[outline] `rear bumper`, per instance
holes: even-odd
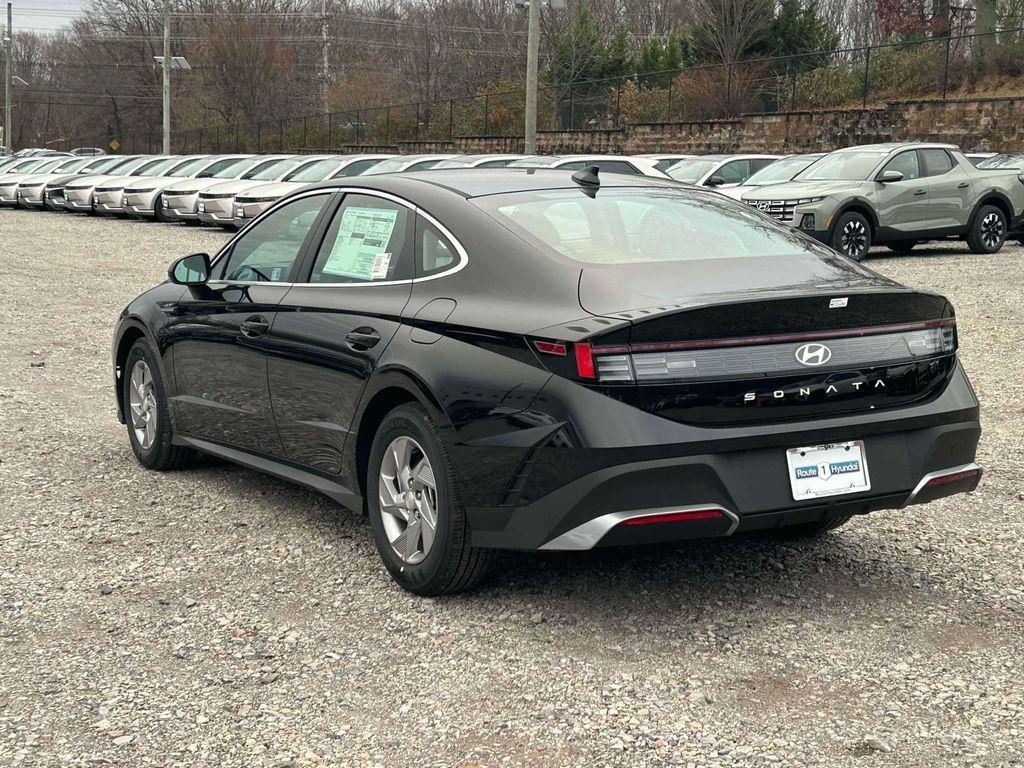
[[[957,473],[973,467],[981,431],[976,401],[962,372],[958,370],[945,393],[930,403],[857,417],[792,423],[782,432],[754,425],[745,436],[733,434],[726,439],[687,444],[600,449],[536,446],[520,459],[496,505],[472,505],[474,493],[467,493],[467,511],[474,546],[516,549],[587,549],[598,546],[647,543],[730,535],[920,504],[975,488],[981,471],[949,478],[943,473]],[[786,448],[862,439],[872,487],[864,492],[797,502],[793,500],[786,459]],[[638,515],[663,514],[679,510],[720,510],[718,515],[699,515],[696,519],[650,525],[623,525],[622,521]],[[474,459],[494,476],[499,457],[476,454]],[[466,446],[457,446],[454,451],[460,467],[471,459]],[[940,476],[949,481],[928,485],[928,481]]]

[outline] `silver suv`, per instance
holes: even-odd
[[[892,250],[904,254],[920,242],[953,237],[966,240],[973,253],[994,253],[1001,248],[1009,231],[1017,229],[1024,213],[1024,176],[1017,170],[982,170],[975,168],[956,146],[945,144],[895,143],[859,146],[836,151],[816,162],[789,182],[746,193],[741,200],[774,218],[794,226],[855,260],[863,260],[872,244],[885,244]]]

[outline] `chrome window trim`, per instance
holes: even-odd
[[[280,200],[257,215],[223,246],[211,262],[211,272],[223,256],[247,230],[284,205],[305,197],[321,194],[362,194],[388,200],[404,207],[416,215],[422,216],[440,231],[454,247],[459,257],[458,263],[452,267],[437,274],[402,280],[361,283],[332,283],[245,281],[226,281],[221,279],[208,281],[208,285],[263,285],[290,286],[294,288],[309,288],[358,289],[419,283],[452,275],[465,267],[469,261],[468,253],[460,242],[447,227],[430,214],[409,201],[394,194],[367,188],[346,186],[309,190]]]
[[[673,513],[713,510],[718,510],[730,520],[730,526],[723,536],[730,536],[739,525],[739,518],[737,514],[717,504],[694,505],[653,508],[615,512],[596,517],[554,538],[537,548],[546,551],[580,551],[592,549],[615,527],[626,520],[643,517]]]

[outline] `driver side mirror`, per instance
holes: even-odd
[[[210,276],[210,256],[205,253],[196,253],[178,259],[172,263],[168,270],[168,277],[173,283],[185,286],[198,286],[206,284]]]
[[[904,175],[902,172],[894,170],[887,170],[878,175],[876,180],[882,183],[898,182],[904,179]]]
[[[706,187],[707,186],[713,187],[722,185],[726,183],[726,180],[722,176],[716,175],[709,178],[705,183]]]

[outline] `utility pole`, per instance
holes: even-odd
[[[162,153],[167,155],[171,154],[171,116],[170,112],[171,90],[171,48],[170,41],[171,29],[170,0],[164,0],[163,60],[162,65],[162,92],[163,114],[163,140]]]
[[[329,113],[328,94],[329,70],[329,47],[328,24],[327,0],[322,0],[321,17],[322,57],[322,70],[321,74],[322,82],[322,107],[324,113]]]
[[[5,34],[3,40],[5,51],[5,94],[4,145],[13,152],[12,105],[12,64],[13,32],[12,21],[13,17],[12,2],[7,2],[7,18]]]
[[[537,140],[537,120],[538,72],[541,0],[529,0],[528,37],[525,118],[525,133],[524,150],[525,154],[536,154]]]

